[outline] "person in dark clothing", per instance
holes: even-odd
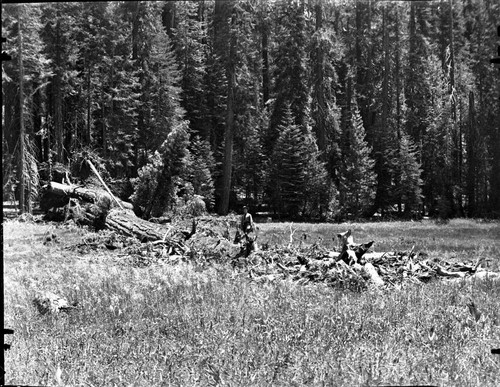
[[[244,205],[243,210],[243,215],[242,215],[240,227],[243,232],[247,235],[251,232],[255,230],[255,227],[252,216],[248,211],[248,207]]]
[[[256,240],[258,236],[250,234],[255,232],[256,228],[251,214],[248,211],[248,207],[244,206],[240,224],[240,228],[237,232],[235,238],[234,243],[239,243],[245,257],[249,256],[251,252],[257,250]]]

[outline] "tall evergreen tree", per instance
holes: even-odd
[[[356,106],[353,115],[352,125],[347,134],[347,139],[350,145],[344,150],[343,157],[344,161],[341,170],[341,175],[339,191],[339,199],[342,210],[344,216],[349,215],[358,216],[369,215],[369,213],[375,197],[375,191],[376,175],[373,170],[374,166],[374,160],[370,157],[371,149],[368,145],[365,139],[365,132],[362,119]]]
[[[190,126],[191,130],[198,134],[203,134],[203,126],[204,116],[203,103],[204,87],[203,82],[206,71],[206,44],[202,43],[207,40],[207,23],[200,16],[200,8],[202,5],[196,2],[186,1],[180,4],[170,3],[166,3],[165,7],[173,8],[176,4],[175,11],[177,23],[172,30],[173,41],[181,78],[180,84],[181,90],[181,104],[186,111],[186,119],[190,121]]]
[[[229,207],[231,188],[233,161],[233,151],[235,111],[236,63],[237,38],[236,23],[236,11],[234,1],[227,1],[217,0],[215,4],[215,12],[214,17],[215,21],[218,25],[218,46],[217,44],[218,51],[221,56],[223,65],[225,69],[225,75],[227,82],[226,97],[226,111],[224,137],[224,158],[222,166],[222,175],[220,193],[220,200],[218,210],[219,214],[227,214]]]
[[[269,132],[266,143],[266,151],[270,152],[280,134],[278,128],[282,123],[288,105],[290,105],[295,124],[304,131],[309,121],[309,92],[307,82],[306,51],[306,31],[304,2],[300,1],[287,2],[283,1],[275,3],[275,36],[280,38],[280,43],[277,47],[274,56],[274,96],[275,100],[271,117]]]
[[[271,160],[271,169],[269,177],[269,184],[272,195],[272,202],[275,210],[292,218],[308,213],[320,215],[320,207],[328,192],[327,177],[326,169],[319,159],[318,149],[310,129],[306,126],[306,132],[295,123],[290,106],[286,107],[282,124],[278,128],[280,133]]]
[[[288,106],[285,110],[283,120],[281,124],[278,128],[280,135],[276,143],[271,160],[272,170],[270,174],[270,183],[272,195],[272,202],[274,207],[278,212],[287,214],[291,217],[297,217],[302,206],[305,180],[304,156],[304,141],[302,130],[295,124],[291,109]]]
[[[131,32],[131,27],[120,18],[119,5],[114,3],[109,3],[103,13],[104,21],[100,27],[104,52],[100,60],[100,71],[101,103],[94,111],[94,116],[92,121],[96,123],[96,129],[100,129],[94,136],[102,151],[102,156],[108,159],[108,168],[116,177],[133,176],[137,168],[137,161],[134,157],[133,149],[139,136],[137,115],[140,108],[140,94],[137,90],[139,86],[139,78],[133,63],[130,59],[132,50],[128,42]],[[158,71],[160,78],[164,70],[160,68]],[[157,137],[161,140],[161,136]]]
[[[193,185],[193,194],[198,195],[202,197],[208,210],[212,210],[214,207],[214,195],[215,189],[212,175],[215,168],[215,160],[208,140],[202,140],[199,136],[195,136],[190,142],[190,159],[189,164],[188,181]]]
[[[81,5],[72,3],[51,3],[42,7],[42,22],[44,26],[42,34],[45,44],[45,51],[47,58],[51,60],[52,76],[50,85],[47,91],[48,103],[48,113],[47,122],[51,136],[51,149],[54,153],[54,160],[60,162],[67,162],[69,154],[64,142],[66,135],[65,128],[69,127],[65,119],[69,114],[66,103],[68,96],[76,93],[74,80],[77,74],[73,67],[77,58],[77,47],[71,39],[72,26],[76,24],[76,20],[81,10]]]
[[[335,91],[337,87],[337,75],[334,67],[334,63],[340,61],[340,57],[341,47],[337,41],[332,31],[326,28],[324,24],[324,11],[322,2],[318,1],[314,6],[316,23],[315,28],[315,32],[311,40],[311,58],[310,62],[311,70],[312,95],[311,106],[311,117],[313,124],[313,131],[316,135],[318,147],[322,153],[323,160],[329,161],[329,170],[332,177],[336,178],[337,173],[340,163],[340,148],[339,144],[340,140],[339,111],[336,100]]]
[[[429,70],[426,66],[429,55],[429,47],[422,30],[422,25],[418,22],[425,23],[422,17],[422,9],[415,4],[410,5],[408,62],[406,68],[405,96],[407,107],[407,115],[406,120],[407,132],[420,150],[422,146],[421,141],[424,134],[429,123],[429,107],[428,102],[430,98]]]
[[[394,184],[391,190],[392,200],[397,204],[400,212],[403,204],[405,216],[411,216],[413,211],[420,211],[422,202],[422,194],[421,188],[422,182],[420,165],[417,160],[417,155],[416,146],[411,141],[408,135],[403,133],[400,138],[399,142],[399,146],[392,156],[392,171],[394,175]]]
[[[19,200],[19,205],[22,212],[26,211],[31,212],[33,202],[36,198],[38,186],[38,167],[36,161],[38,151],[35,147],[35,138],[41,134],[41,123],[40,116],[43,115],[41,97],[44,93],[50,76],[49,62],[43,52],[44,45],[40,37],[41,26],[40,21],[41,14],[39,6],[28,6],[21,4],[5,6],[2,13],[2,35],[8,39],[8,44],[2,48],[9,50],[13,60],[2,64],[2,100],[4,104],[2,125],[3,155],[3,177],[4,187],[10,187],[15,177],[19,183],[16,195]]]

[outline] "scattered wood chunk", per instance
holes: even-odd
[[[369,263],[365,263],[364,268],[365,273],[369,276],[372,283],[376,286],[380,286],[384,285],[384,282],[380,277],[375,268],[372,264],[368,262]]]
[[[66,299],[48,291],[36,294],[34,300],[33,298],[33,303],[38,310],[40,314],[54,313],[58,313],[64,311],[66,312],[77,307],[77,303],[70,304]]]
[[[448,271],[441,267],[442,266],[437,265],[436,269],[436,273],[442,276],[451,277],[465,278],[465,273],[463,272],[452,272]]]

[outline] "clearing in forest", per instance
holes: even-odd
[[[200,254],[187,257],[167,253],[164,259],[157,256],[157,247],[151,243],[129,245],[108,230],[97,233],[69,224],[23,222],[13,220],[4,223],[5,301],[5,322],[15,333],[8,340],[12,346],[6,354],[6,383],[53,385],[249,385],[335,385],[418,384],[483,386],[500,384],[500,357],[491,354],[491,349],[500,347],[500,285],[493,279],[432,279],[426,282],[403,281],[396,286],[376,287],[368,282],[366,287],[336,287],[324,281],[297,281],[294,272],[287,276],[260,275],[256,269],[272,263],[251,261],[267,252],[303,252],[321,248],[325,251],[339,251],[337,234],[351,229],[355,242],[376,241],[369,252],[418,252],[414,263],[421,259],[474,264],[479,258],[483,269],[498,273],[500,258],[500,223],[469,220],[455,220],[443,225],[427,222],[360,223],[344,224],[260,224],[256,234],[260,251],[234,261],[223,258],[240,251],[230,243],[219,243],[220,259],[201,259]],[[33,302],[42,292],[52,292],[76,306],[64,312],[41,314]],[[212,227],[214,233],[223,233],[225,220],[219,220],[220,228]],[[202,234],[205,228],[201,219],[197,231]]]

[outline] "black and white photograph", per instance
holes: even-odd
[[[1,1],[3,240],[1,295],[3,337],[0,386],[366,386],[500,386],[500,1],[494,0],[188,0],[184,1]]]

